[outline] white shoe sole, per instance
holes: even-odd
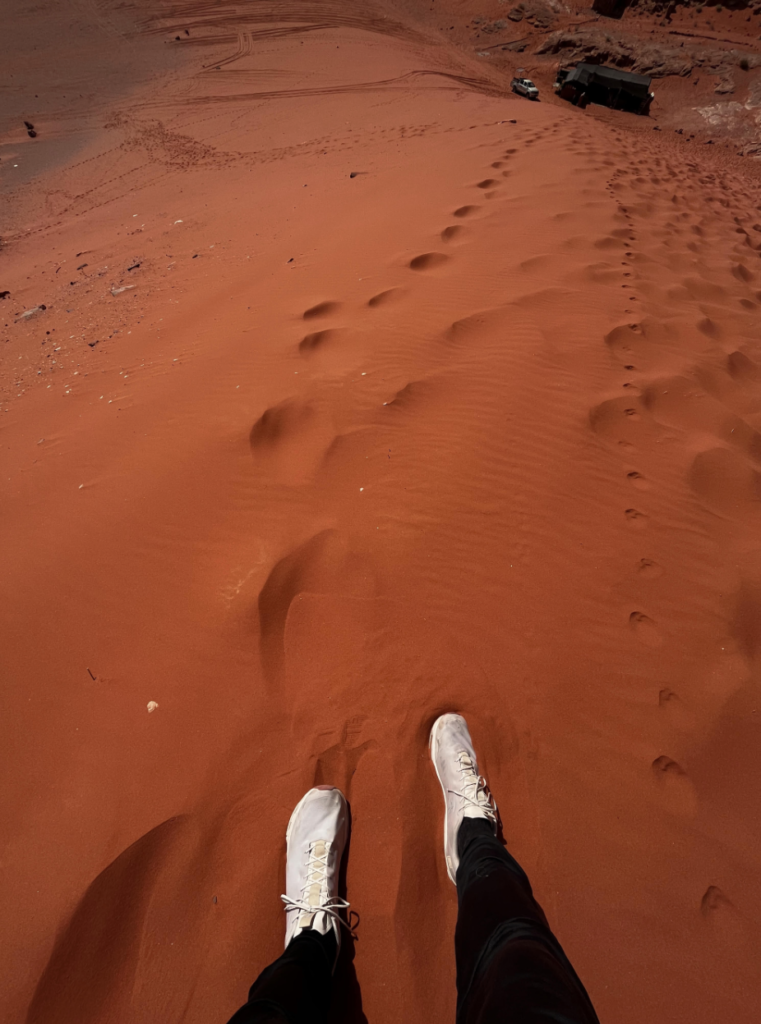
[[[435,772],[442,789],[444,799],[445,811],[444,834],[444,847],[445,861],[447,868],[447,873],[451,881],[456,885],[456,877],[454,877],[450,868],[449,858],[447,854],[446,839],[448,832],[448,795],[446,787],[439,773],[437,763],[438,741],[438,732],[437,728],[443,716],[439,716],[432,728],[429,739],[429,749]]]

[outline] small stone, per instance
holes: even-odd
[[[148,713],[152,713],[154,711],[159,707],[158,703],[152,700],[147,703],[147,709]]]

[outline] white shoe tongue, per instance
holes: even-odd
[[[306,901],[310,907],[320,907],[320,897],[321,887],[319,883],[313,883],[308,890]]]
[[[314,864],[310,873],[314,880],[304,892],[304,900],[309,906],[317,908],[321,907],[322,878],[314,879],[314,867],[319,867]],[[318,841],[313,844],[310,853],[310,860],[324,857],[326,852],[326,841]],[[315,927],[316,914],[303,913],[299,919],[299,928]],[[320,863],[319,868],[319,874],[322,875],[322,866]]]
[[[317,840],[312,844],[310,852],[310,861],[325,857],[326,847],[326,841],[322,840]]]

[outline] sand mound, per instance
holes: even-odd
[[[454,1020],[454,893],[441,856],[442,806],[425,745],[434,716],[455,707],[467,715],[511,845],[605,1021],[755,1022],[759,997],[759,734],[761,405],[757,182],[707,147],[696,153],[616,115],[500,95],[492,74],[393,10],[354,5],[229,8],[145,9],[138,35],[113,35],[114,62],[142,61],[130,87],[49,102],[35,139],[6,135],[22,166],[33,143],[49,144],[26,182],[2,180],[15,204],[4,264],[2,371],[4,811],[3,1020],[23,1022],[225,1021],[282,943],[283,834],[292,806],[312,783],[340,784],[351,801],[353,832],[347,868],[347,895],[362,917],[358,943],[346,946],[335,1020]]]

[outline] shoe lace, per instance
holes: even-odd
[[[318,913],[324,913],[344,927],[354,936],[354,929],[341,915],[341,911],[349,909],[351,903],[339,897],[323,898],[328,872],[328,859],[332,843],[328,841],[318,841],[310,843],[307,855],[307,874],[299,899],[294,899],[285,894],[280,895],[285,907],[286,912],[297,911],[312,916]],[[319,903],[310,903],[310,896],[315,886],[319,887]]]
[[[495,825],[497,821],[497,808],[484,777],[477,773],[474,761],[466,751],[462,751],[457,757],[458,767],[461,778],[461,790],[448,789],[448,792],[463,799],[467,803],[478,808]]]

